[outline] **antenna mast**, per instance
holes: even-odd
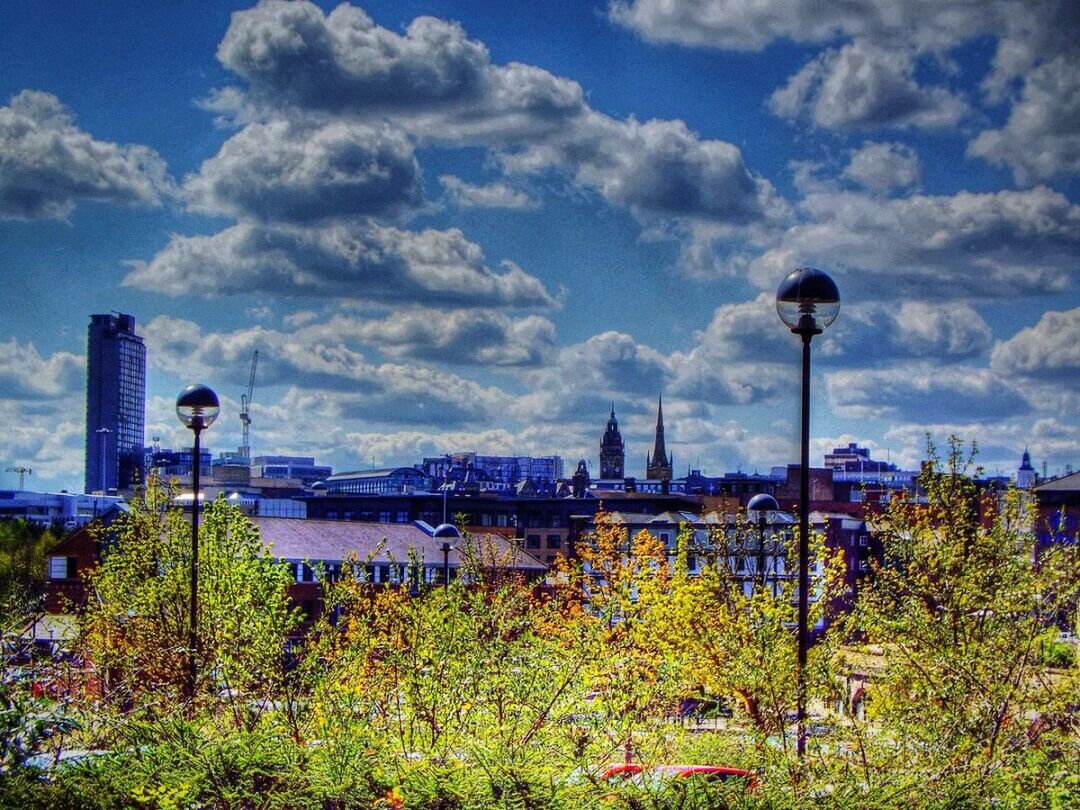
[[[239,453],[246,459],[250,460],[251,456],[250,439],[250,428],[251,420],[250,413],[258,359],[258,349],[253,352],[248,384],[245,392],[241,398],[241,408],[239,416],[242,424],[242,445]]]
[[[32,474],[32,469],[21,465],[11,466],[6,468],[6,472],[16,472],[19,476],[19,489],[20,491],[24,490],[24,486],[25,476],[28,474]]]

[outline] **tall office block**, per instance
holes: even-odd
[[[143,339],[135,333],[135,318],[129,314],[92,314],[88,332],[87,365],[87,409],[85,486],[87,492],[129,489],[143,475],[144,457],[146,353]]]

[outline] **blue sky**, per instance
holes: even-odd
[[[797,342],[777,320],[771,299],[782,276],[796,265],[820,265],[837,279],[845,304],[835,327],[815,343],[814,458],[836,443],[859,441],[905,465],[918,464],[928,433],[977,439],[987,468],[1013,471],[1025,446],[1053,473],[1078,460],[1080,170],[1080,13],[1071,2],[863,0],[859,2],[431,2],[378,2],[355,5],[268,2],[260,4],[8,3],[0,7],[0,278],[8,294],[0,329],[0,411],[9,427],[3,462],[34,467],[33,486],[82,488],[85,329],[90,312],[134,313],[148,346],[147,438],[175,447],[186,440],[170,408],[178,389],[197,379],[219,390],[225,414],[206,439],[216,452],[239,445],[238,405],[253,350],[261,351],[252,430],[255,451],[314,455],[340,469],[402,463],[440,452],[559,453],[594,465],[609,402],[614,400],[628,443],[628,472],[642,475],[659,393],[664,393],[668,443],[679,470],[765,469],[797,458]]]

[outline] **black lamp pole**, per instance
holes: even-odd
[[[800,470],[798,573],[798,649],[796,672],[796,732],[798,757],[805,755],[806,685],[805,673],[809,643],[808,613],[809,593],[809,449],[811,341],[834,321],[840,306],[839,291],[828,274],[813,268],[800,268],[787,275],[777,291],[777,309],[780,317],[793,333],[800,336],[802,341],[801,444]]]
[[[443,556],[443,564],[444,590],[448,588],[449,582],[449,553],[451,549],[451,546],[449,542],[443,542],[441,549]]]
[[[196,384],[184,389],[176,399],[176,413],[181,422],[194,432],[192,468],[193,498],[192,503],[192,527],[188,653],[188,680],[187,687],[189,699],[194,702],[196,692],[198,637],[197,629],[198,607],[198,546],[201,445],[200,440],[201,432],[214,422],[219,412],[219,402],[215,393],[206,385]]]
[[[201,445],[200,447],[201,426],[193,426],[194,439],[192,467],[193,498],[192,505],[192,529],[190,587],[189,632],[188,646],[189,658],[189,695],[194,699],[197,676],[197,625],[198,603],[198,558],[199,554],[198,541],[199,517],[200,459]]]

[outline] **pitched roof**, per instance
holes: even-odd
[[[1036,492],[1080,492],[1080,472],[1076,472],[1059,478],[1054,479],[1038,485],[1034,488]]]
[[[290,560],[314,560],[336,563],[354,556],[364,561],[370,557],[373,562],[408,562],[411,551],[427,561],[442,561],[444,539],[433,537],[413,523],[372,523],[348,521],[264,517],[252,517],[262,538],[275,556]],[[519,570],[546,571],[546,565],[511,541],[496,534],[471,534],[465,539],[483,559],[501,567]],[[460,565],[462,556],[459,541],[451,545],[448,559],[451,565]]]

